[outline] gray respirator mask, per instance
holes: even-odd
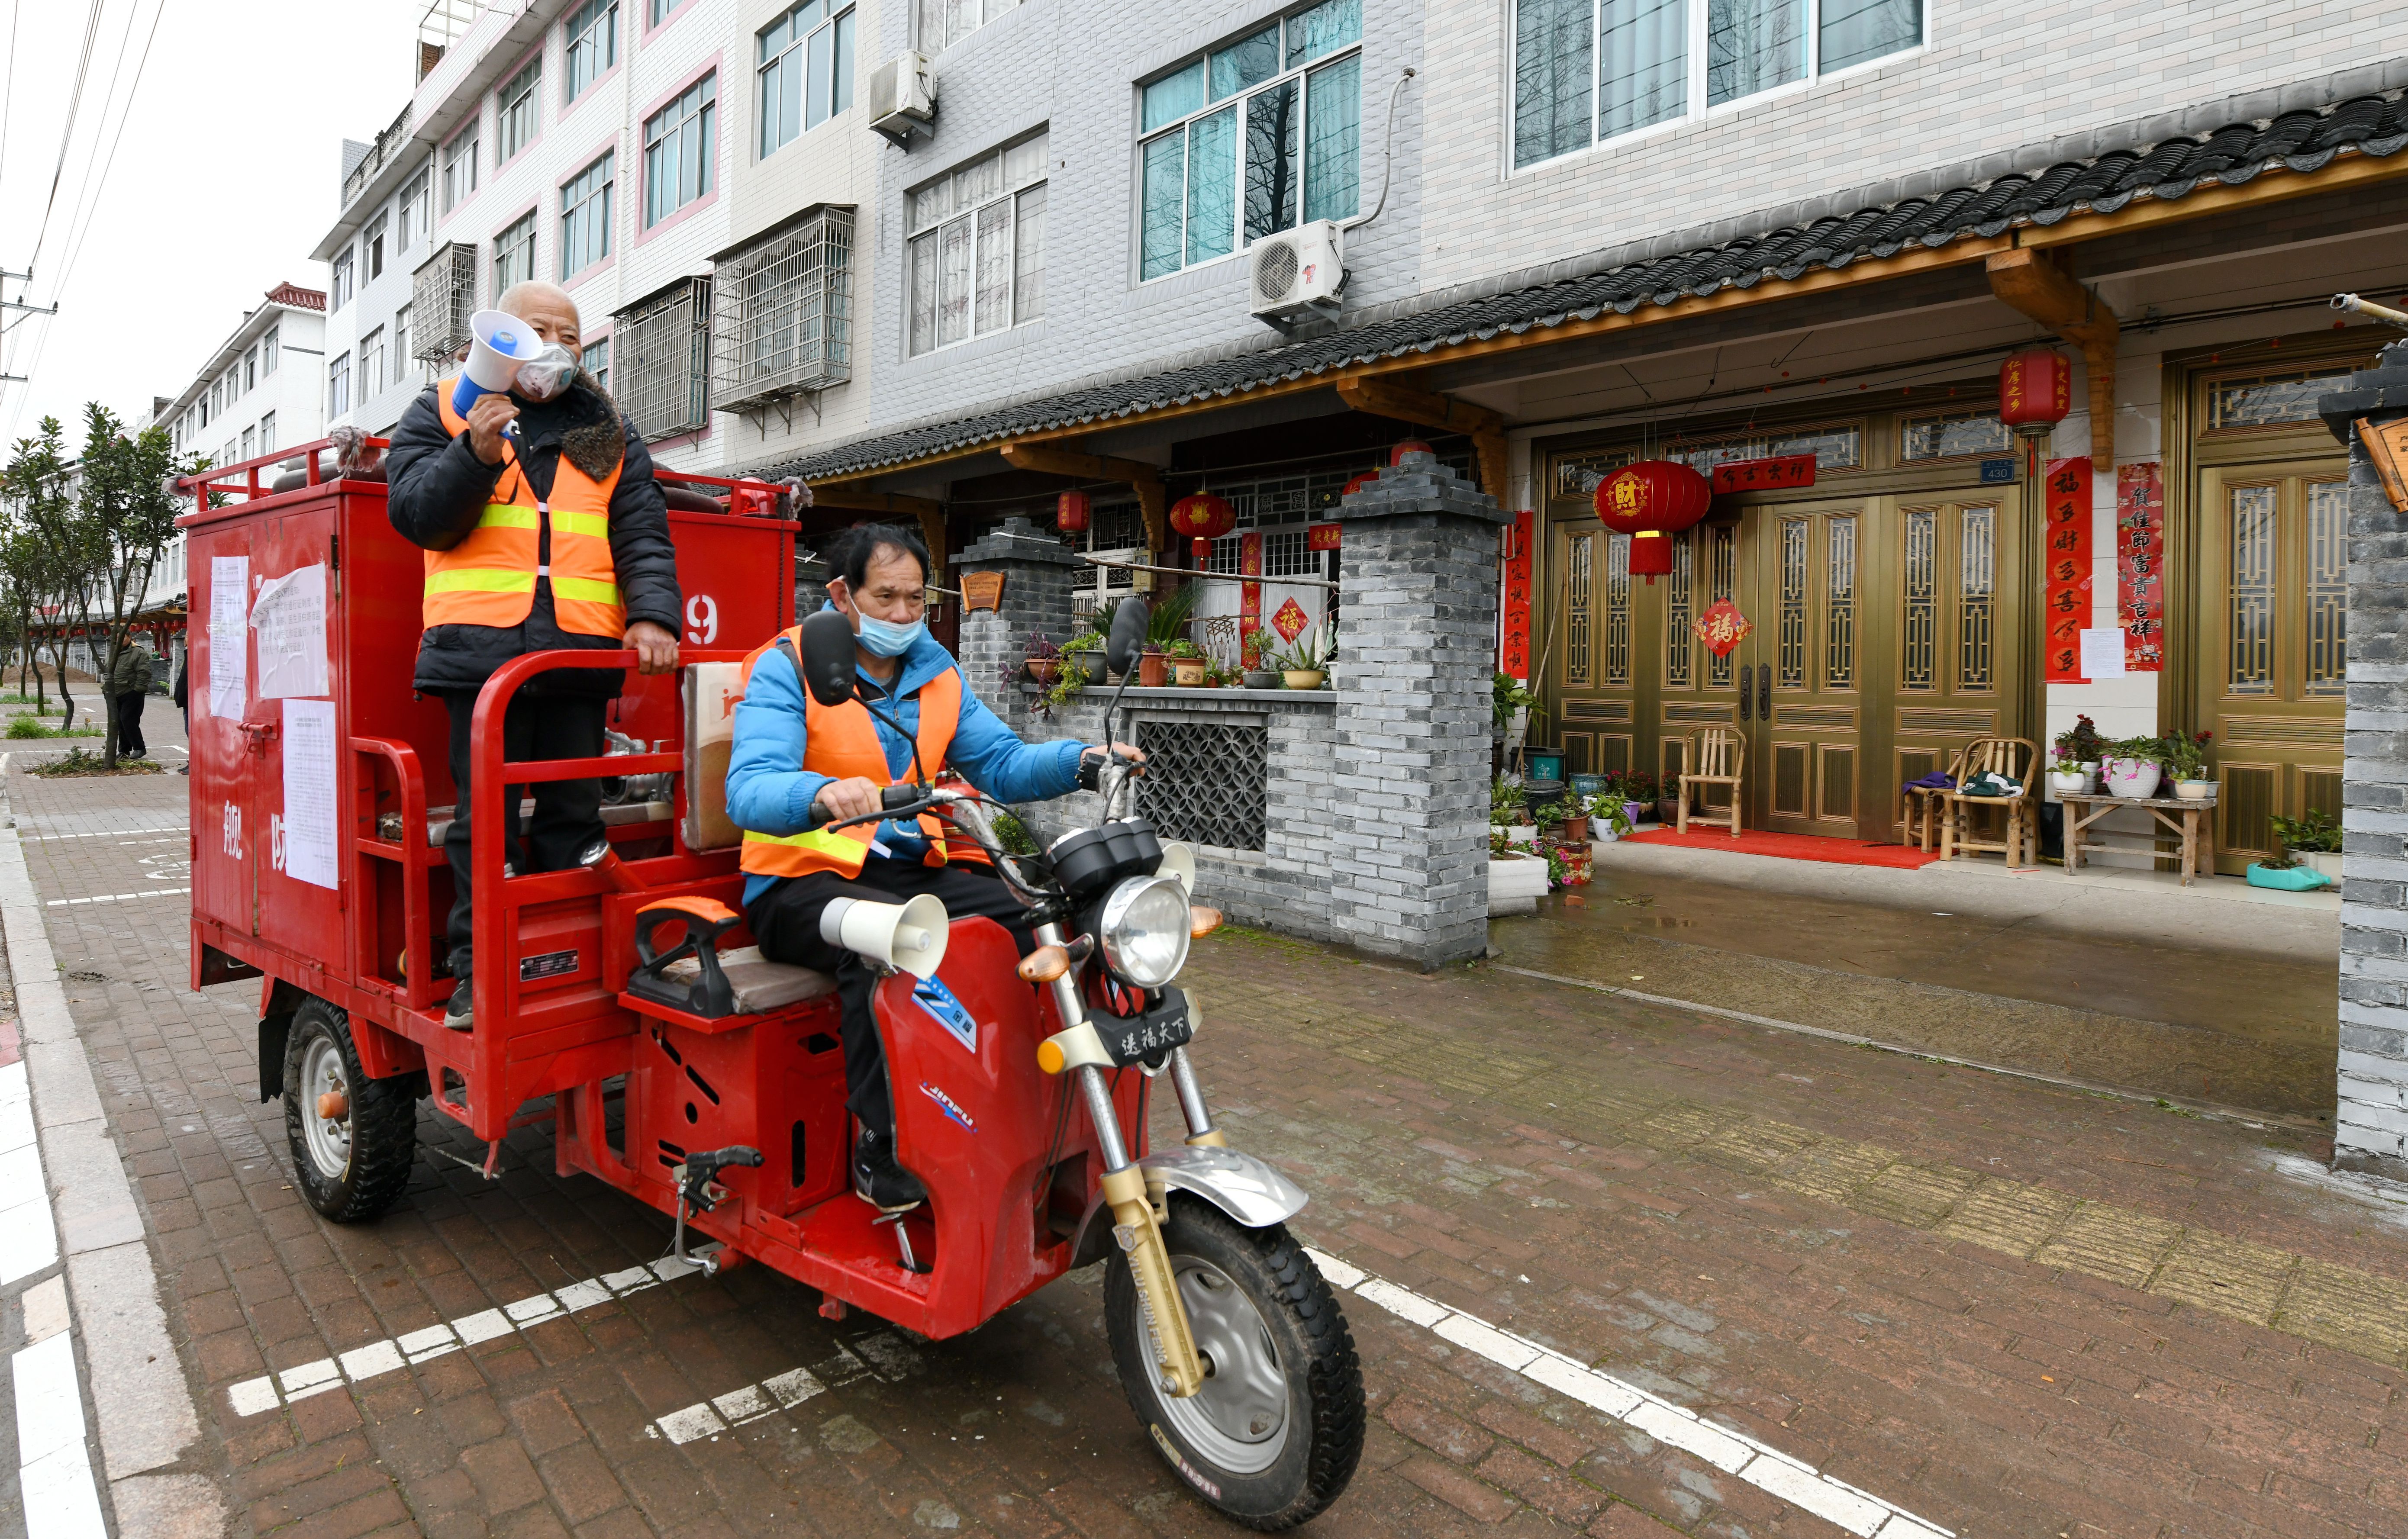
[[[576,354],[559,343],[550,343],[536,356],[519,365],[512,388],[513,392],[530,401],[540,403],[554,399],[566,390],[578,372],[579,360]]]

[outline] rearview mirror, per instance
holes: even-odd
[[[844,615],[833,609],[824,609],[806,620],[801,626],[801,671],[811,697],[824,706],[835,706],[855,699],[856,638]]]
[[[1112,673],[1125,675],[1135,666],[1147,637],[1150,622],[1150,609],[1142,600],[1132,596],[1123,600],[1115,610],[1106,648],[1106,665]]]

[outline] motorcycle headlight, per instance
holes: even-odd
[[[1113,973],[1131,985],[1150,989],[1162,987],[1177,975],[1186,960],[1190,942],[1189,903],[1185,888],[1176,877],[1155,876],[1126,878],[1112,888],[1102,905],[1096,928],[1107,963]]]

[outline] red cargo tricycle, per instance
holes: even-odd
[[[489,1173],[509,1132],[550,1121],[558,1172],[590,1174],[671,1216],[671,1250],[714,1271],[755,1260],[824,1292],[825,1313],[856,1306],[934,1339],[965,1333],[1074,1267],[1106,1261],[1105,1321],[1125,1392],[1162,1456],[1205,1500],[1250,1527],[1283,1529],[1321,1512],[1350,1481],[1364,1434],[1361,1374],[1334,1294],[1284,1226],[1306,1194],[1214,1128],[1188,1050],[1200,1013],[1175,977],[1215,916],[1190,904],[1194,857],[1136,815],[1130,766],[1103,763],[1104,819],[1027,857],[999,848],[989,805],[934,764],[887,792],[886,817],[936,816],[980,847],[1027,909],[1039,945],[1028,959],[991,919],[949,921],[938,903],[832,905],[825,933],[872,963],[901,1161],[930,1177],[924,1204],[886,1214],[853,1196],[834,978],[762,960],[738,913],[744,879],[724,799],[728,727],[749,648],[793,622],[795,523],[778,516],[775,487],[665,472],[687,620],[677,675],[639,677],[631,651],[531,653],[495,671],[476,704],[470,787],[450,784],[445,711],[411,692],[423,558],[388,525],[381,480],[322,469],[313,445],[297,483],[277,491],[268,459],[190,477],[192,795],[194,986],[261,976],[261,1098],[282,1097],[297,1186],[329,1219],[372,1220],[405,1191],[422,1097],[489,1147]],[[457,797],[573,777],[604,780],[606,835],[569,871],[509,873],[495,818],[471,830],[475,978],[441,976],[452,877],[440,839]],[[498,727],[514,693],[548,673],[627,669],[604,757],[506,763]],[[804,676],[824,705],[854,699],[852,632],[832,613],[804,626]],[[1167,1075],[1189,1131],[1177,1149],[1147,1149],[1149,1090]],[[461,986],[478,990],[472,1030],[447,1030],[443,1004]],[[1116,617],[1115,649],[1134,652],[1144,620],[1134,603]]]

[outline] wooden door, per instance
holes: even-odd
[[[1863,734],[1866,726],[1868,542],[1874,534],[1873,502],[1853,500],[1751,508],[1745,523],[1749,561],[1742,606],[1756,625],[1741,650],[1742,724],[1750,743],[1746,797],[1749,825],[1774,832],[1854,838],[1866,813]]]
[[[1891,660],[1886,788],[1891,822],[1897,825],[1905,801],[1899,788],[1936,770],[1946,770],[1967,743],[1989,735],[2016,735],[2025,648],[2017,643],[2026,614],[2011,575],[2018,570],[2018,526],[2006,495],[1977,496],[1958,492],[1940,497],[1900,497],[1889,539],[1896,553],[1896,578],[1887,601],[1896,617],[1898,641]]]
[[[2337,456],[2206,468],[2200,472],[2200,654],[2198,720],[2214,733],[2213,761],[2221,784],[2217,870],[2236,875],[2274,848],[2272,816],[2301,817],[2310,808],[2341,813],[2343,723],[2346,655],[2346,462]]]
[[[1555,523],[1549,592],[1540,609],[1550,630],[1542,640],[1549,677],[1558,687],[1558,720],[1548,734],[1565,753],[1567,774],[1605,774],[1637,765],[1633,735],[1642,669],[1628,560],[1629,537],[1608,531],[1594,517]]]

